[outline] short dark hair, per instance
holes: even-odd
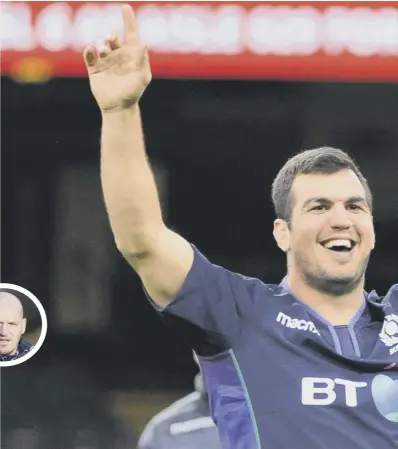
[[[292,210],[291,193],[292,184],[296,176],[303,174],[332,174],[347,169],[352,170],[356,175],[364,188],[366,199],[371,210],[372,210],[372,194],[367,181],[360,171],[358,167],[350,156],[342,150],[331,147],[321,147],[315,149],[307,150],[300,152],[288,160],[278,173],[272,185],[272,199],[277,217],[290,223]]]

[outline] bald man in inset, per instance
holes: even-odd
[[[25,333],[27,320],[24,317],[23,308],[19,299],[13,294],[6,292],[0,292],[0,361],[9,361],[17,359],[27,354],[33,347],[32,345],[22,338],[23,334]]]

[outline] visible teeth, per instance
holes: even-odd
[[[341,239],[337,240],[331,240],[327,242],[324,246],[329,249],[333,247],[340,246],[340,247],[342,246],[347,248],[351,248],[352,245],[350,240],[345,239]]]

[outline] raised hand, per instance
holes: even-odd
[[[137,103],[152,78],[149,62],[147,47],[140,45],[134,12],[129,5],[124,5],[122,9],[124,26],[125,42],[122,46],[117,35],[110,35],[94,47],[90,46],[85,48],[83,55],[88,72],[92,92],[101,110],[106,111],[129,108]]]

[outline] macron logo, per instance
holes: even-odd
[[[309,321],[301,320],[294,318],[293,319],[289,316],[281,312],[279,312],[278,317],[277,315],[276,321],[281,324],[281,325],[292,329],[296,329],[304,331],[309,331],[316,334],[320,335],[313,322]]]

